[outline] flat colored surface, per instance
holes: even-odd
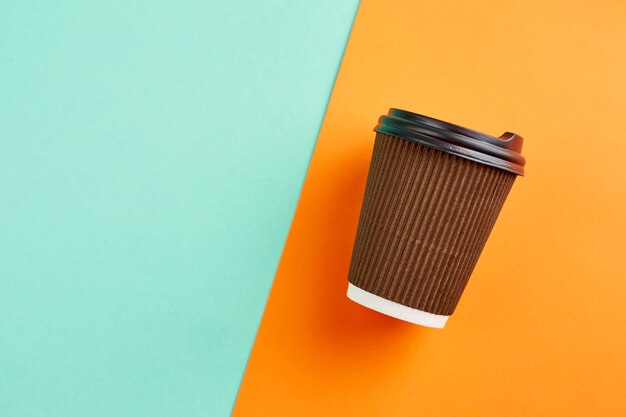
[[[0,349],[0,416],[224,416],[230,413],[287,232],[357,4],[356,0],[302,1],[180,1],[174,2],[122,1],[0,2],[0,11]]]
[[[368,0],[362,1],[236,405],[234,416],[569,416],[623,416],[626,412],[626,333],[626,268],[625,263],[626,157],[626,71],[626,6],[621,2],[520,1],[428,2]],[[457,310],[443,330],[431,330],[391,319],[350,302],[345,296],[348,268],[377,118],[391,106],[405,108],[498,135],[508,130],[524,135],[528,176],[517,180]]]

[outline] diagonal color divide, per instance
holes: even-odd
[[[559,1],[516,1],[499,4],[484,0],[466,3],[456,1],[428,2],[372,0],[360,6],[269,299],[234,410],[234,417],[263,416],[442,416],[481,415],[621,416],[625,408],[623,389],[626,384],[626,309],[626,272],[623,260],[626,202],[626,176],[623,165],[626,143],[617,132],[626,132],[626,104],[625,5],[617,2],[598,8],[590,4]],[[507,130],[523,134],[528,176],[517,180],[457,310],[443,330],[431,330],[403,323],[363,308],[346,299],[347,273],[377,120],[390,106],[404,108],[498,135]]]
[[[0,144],[0,408],[1,416],[225,416],[230,413],[286,235],[308,162],[357,5],[357,0],[285,1],[123,1],[89,2],[65,0],[57,2],[3,2],[0,6]]]

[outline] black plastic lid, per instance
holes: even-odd
[[[491,136],[486,134],[426,116],[398,109],[391,108],[388,113],[379,118],[379,124],[373,129],[377,132],[391,135],[464,158],[524,176],[525,159],[521,154],[523,138],[515,133],[507,132],[498,137]]]

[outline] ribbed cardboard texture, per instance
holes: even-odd
[[[449,315],[453,313],[505,200],[516,178],[515,174],[381,133],[377,133],[349,274],[349,282],[361,289],[407,306],[440,315]]]

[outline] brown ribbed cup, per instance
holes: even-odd
[[[506,198],[516,178],[516,173],[485,164],[391,135],[378,132],[376,138],[349,274],[349,283],[368,292],[409,307],[435,314],[448,316],[453,313]]]

